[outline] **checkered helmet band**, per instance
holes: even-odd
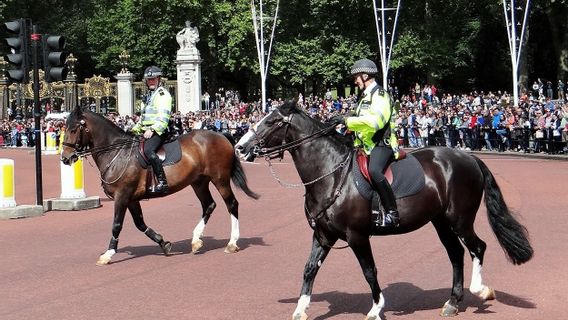
[[[160,76],[162,76],[162,72],[160,68],[156,66],[151,66],[147,68],[146,68],[144,72],[144,78],[154,78]]]
[[[373,75],[378,73],[378,70],[376,64],[372,61],[368,59],[362,59],[357,61],[353,64],[353,65],[351,69],[351,74],[352,76],[360,73],[364,73],[368,74]]]

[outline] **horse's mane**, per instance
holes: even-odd
[[[97,129],[102,130],[108,132],[108,130],[112,130],[117,132],[131,136],[134,135],[130,132],[126,132],[119,127],[113,122],[107,118],[102,115],[92,111],[88,109],[75,108],[68,116],[67,124],[71,124],[80,121],[81,118],[85,116],[95,118],[98,120],[97,123],[102,124],[102,128]]]
[[[304,110],[298,107],[297,100],[289,100],[279,107],[283,114],[297,114],[308,120],[308,121],[312,127],[310,133],[316,132],[332,125],[331,123],[326,123],[312,117]],[[351,149],[354,147],[353,140],[351,136],[343,135],[334,130],[333,130],[327,135],[332,139],[328,139],[332,142],[336,144],[345,146]]]

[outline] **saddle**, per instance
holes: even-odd
[[[173,165],[181,160],[181,148],[179,140],[176,138],[167,141],[158,149],[156,153],[162,162],[163,167]],[[146,190],[150,187],[155,186],[156,182],[154,173],[152,168],[144,152],[145,139],[141,139],[139,145],[138,151],[136,154],[136,156],[140,165],[143,169],[147,169],[146,184]]]
[[[181,159],[181,147],[179,142],[177,138],[176,139],[165,142],[157,151],[156,153],[161,160],[164,167],[172,165],[180,161]],[[136,154],[138,161],[142,168],[147,169],[150,164],[144,152],[144,148],[145,140],[141,138],[139,145],[138,151]]]
[[[425,176],[423,168],[417,159],[411,154],[407,154],[401,150],[399,159],[390,163],[386,169],[384,174],[392,188],[397,199],[407,197],[415,194],[421,191],[425,185]],[[367,200],[372,200],[374,191],[371,185],[371,180],[368,169],[369,158],[362,149],[357,149],[353,161],[356,162],[352,167],[353,175],[355,184],[360,194]]]

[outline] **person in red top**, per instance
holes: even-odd
[[[473,112],[470,117],[468,124],[468,128],[470,132],[470,146],[471,150],[477,150],[478,146],[479,135],[478,124],[478,117],[477,113]]]
[[[437,90],[438,89],[434,86],[436,85],[431,85],[431,91],[432,97],[436,96]]]

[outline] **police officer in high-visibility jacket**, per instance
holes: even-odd
[[[150,195],[157,195],[167,192],[168,186],[163,166],[156,152],[167,137],[168,124],[171,116],[172,106],[172,98],[168,90],[161,85],[161,79],[162,73],[161,69],[155,66],[150,66],[144,70],[144,81],[149,91],[145,102],[143,105],[141,116],[138,122],[132,127],[132,132],[137,135],[142,135],[146,139],[144,145],[144,153],[148,159],[156,176],[157,182],[154,188],[150,187],[146,192]]]
[[[355,62],[350,72],[354,82],[363,92],[356,109],[355,115],[343,118],[335,118],[334,120],[343,124],[351,131],[355,133],[355,145],[362,147],[369,156],[369,173],[371,177],[373,186],[378,193],[385,209],[385,214],[380,227],[397,227],[399,223],[399,217],[395,197],[391,187],[384,175],[384,171],[391,160],[398,158],[398,143],[395,133],[395,124],[392,120],[394,112],[393,105],[388,94],[375,80],[378,70],[376,64],[368,59],[362,59]],[[378,202],[373,199],[373,206],[374,216],[379,220],[378,210],[377,206]],[[378,225],[378,221],[373,222]]]

